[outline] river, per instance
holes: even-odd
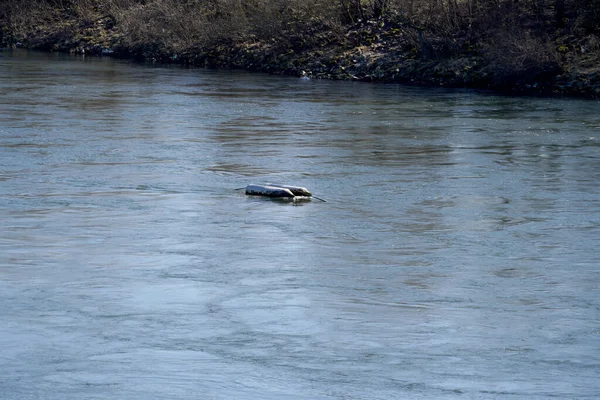
[[[0,55],[0,394],[2,400],[129,399],[345,399],[597,399],[600,387],[600,102],[568,99],[505,97],[483,92],[285,78],[238,72],[144,65],[110,59],[4,50]],[[247,196],[236,188],[267,182],[302,185],[326,201],[285,202]]]

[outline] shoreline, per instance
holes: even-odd
[[[96,16],[85,24],[77,20],[54,20],[33,28],[13,30],[1,25],[0,46],[106,56],[168,64],[180,64],[195,67],[237,69],[271,74],[322,79],[391,83],[428,87],[465,88],[487,90],[501,94],[600,99],[600,65],[596,64],[600,56],[589,55],[587,60],[575,59],[571,53],[560,62],[540,62],[532,67],[525,65],[505,73],[506,65],[498,65],[483,56],[481,51],[473,50],[445,53],[445,42],[413,24],[382,18],[372,19],[344,27],[343,36],[328,40],[328,31],[318,33],[322,36],[311,45],[301,43],[284,43],[252,37],[241,40],[218,40],[203,46],[184,46],[179,49],[161,44],[156,40],[131,43],[111,16]],[[432,38],[423,39],[426,34]]]

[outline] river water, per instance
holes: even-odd
[[[486,93],[274,77],[255,74],[141,65],[107,59],[8,51],[0,52],[0,398],[7,400],[45,399],[597,399],[600,391],[600,102],[591,101],[501,97]],[[283,202],[247,196],[235,189],[264,181],[302,185],[327,201]]]

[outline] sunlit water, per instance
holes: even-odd
[[[498,97],[488,94],[341,82],[307,81],[250,74],[137,65],[112,60],[5,51],[0,54],[0,399],[47,399],[596,399],[600,393],[600,103],[573,100]],[[303,185],[328,202],[288,203],[248,197],[235,189],[264,181]]]

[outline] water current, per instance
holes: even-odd
[[[503,97],[483,92],[285,78],[237,72],[143,65],[103,58],[5,51],[0,52],[0,398],[5,400],[126,399],[347,399],[597,399],[600,389],[600,102],[567,99]],[[267,181],[305,186],[325,201],[285,202],[247,196],[236,188]]]

